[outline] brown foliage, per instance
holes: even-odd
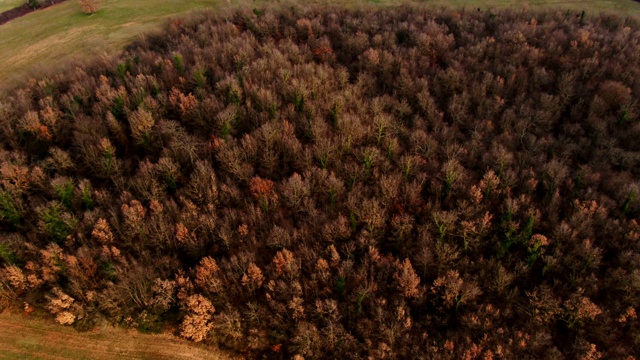
[[[188,95],[185,95],[176,88],[174,87],[171,91],[169,98],[169,102],[173,107],[177,108],[182,116],[188,115],[190,113],[198,106],[198,101],[193,94],[189,93]]]
[[[27,279],[22,270],[18,267],[14,265],[8,265],[3,271],[2,278],[6,279],[11,286],[19,293],[20,293],[26,290],[28,285]]]
[[[222,283],[218,276],[218,273],[220,269],[214,259],[210,257],[206,257],[201,260],[199,264],[196,268],[195,277],[195,284],[201,289],[208,292],[216,293],[222,290]]]
[[[108,223],[104,218],[99,218],[91,234],[98,241],[103,244],[109,244],[114,241],[114,237],[110,227]]]
[[[248,268],[245,274],[244,273],[241,280],[243,285],[247,286],[253,290],[261,286],[263,282],[264,278],[263,274],[261,270],[255,263],[251,263]]]
[[[48,308],[63,323],[85,327],[101,316],[129,326],[165,326],[194,341],[210,340],[250,357],[345,358],[625,358],[638,352],[638,300],[640,296],[640,142],[640,107],[640,25],[636,19],[565,12],[426,10],[418,6],[381,10],[369,9],[313,8],[230,10],[224,14],[200,13],[168,23],[163,33],[147,36],[116,57],[100,59],[71,71],[29,81],[0,95],[0,304]]]
[[[420,283],[420,279],[414,270],[409,259],[405,259],[404,262],[398,264],[396,272],[394,275],[397,285],[398,290],[401,291],[404,296],[408,298],[415,297],[419,296],[419,291],[418,286]]]
[[[88,14],[95,14],[100,8],[100,0],[79,0],[80,5],[83,13]]]
[[[278,198],[274,191],[274,185],[273,181],[267,179],[263,179],[259,177],[254,177],[250,183],[250,191],[254,198],[267,202],[275,200]]]
[[[155,121],[152,114],[142,108],[140,108],[131,114],[128,118],[129,124],[131,131],[132,136],[135,141],[141,144],[148,143],[150,140],[152,130],[155,124]]]
[[[275,270],[278,275],[286,275],[284,274],[292,275],[297,272],[297,265],[292,252],[286,249],[281,250],[283,251],[278,251],[272,260]]]
[[[52,314],[56,315],[56,321],[63,325],[69,325],[74,323],[76,319],[76,316],[73,311],[74,309],[74,299],[57,288],[53,288],[53,295],[50,300],[48,307]]]
[[[189,314],[185,316],[180,327],[182,336],[197,342],[204,340],[214,325],[210,321],[215,310],[215,309],[209,300],[200,295],[196,294],[186,299],[185,307]]]

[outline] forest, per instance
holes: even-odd
[[[67,70],[30,79],[0,95],[0,309],[41,310],[57,322],[86,331],[102,320],[147,332],[167,332],[255,359],[635,359],[640,350],[640,124],[640,19],[566,11],[428,9],[415,5],[387,9],[301,6],[202,12],[168,22],[162,31],[144,36],[119,56],[94,58]]]

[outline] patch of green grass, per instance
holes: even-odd
[[[10,10],[23,4],[27,3],[27,0],[0,0],[0,13]]]
[[[139,0],[135,1],[103,0],[99,12],[93,15],[83,14],[77,1],[70,0],[45,9],[36,11],[0,26],[0,51],[3,55],[0,59],[0,84],[13,76],[22,78],[27,70],[35,68],[50,68],[73,58],[80,59],[90,56],[104,54],[114,54],[139,36],[156,28],[170,16],[184,14],[192,10],[200,9],[216,5],[218,0]],[[51,64],[51,59],[55,59],[55,64]]]

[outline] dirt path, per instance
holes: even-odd
[[[70,327],[66,327],[41,319],[20,314],[5,312],[0,315],[0,359],[158,359],[221,359],[225,360],[233,358],[218,350],[196,345],[166,334],[152,335],[142,334],[135,331],[122,329],[109,326],[103,326],[88,332],[80,333]]]

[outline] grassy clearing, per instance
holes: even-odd
[[[81,13],[77,1],[71,0],[44,10],[37,11],[0,26],[0,73],[0,84],[24,77],[26,72],[43,68],[51,70],[73,58],[79,58],[106,53],[114,53],[141,34],[155,28],[168,17],[207,7],[246,4],[253,6],[264,4],[264,0],[253,1],[243,0],[139,0],[133,1],[103,0],[101,10],[91,17]],[[634,15],[640,14],[640,3],[630,0],[585,1],[575,0],[535,0],[531,1],[513,0],[435,0],[423,2],[435,6],[496,7],[525,7],[536,8],[558,6],[580,11],[585,9],[590,13],[605,11]],[[342,4],[353,5],[368,4],[389,5],[403,3],[404,0],[313,0],[308,2],[319,4]],[[24,0],[0,0],[0,9],[4,6],[10,7]]]
[[[92,331],[80,333],[71,328],[58,325],[31,315],[27,317],[5,311],[0,314],[0,359],[119,359],[232,359],[218,350],[198,346],[169,335],[147,335],[138,333],[134,331],[105,326],[100,327]]]
[[[0,0],[0,13],[11,9],[26,3],[26,0]]]
[[[93,16],[82,14],[77,1],[71,0],[43,10],[37,11],[0,26],[0,51],[3,55],[0,59],[0,82],[34,67],[51,67],[73,57],[78,58],[103,53],[112,53],[141,34],[155,27],[169,16],[184,13],[196,9],[214,5],[218,2],[214,0],[139,0],[133,1],[103,0],[101,10]]]

